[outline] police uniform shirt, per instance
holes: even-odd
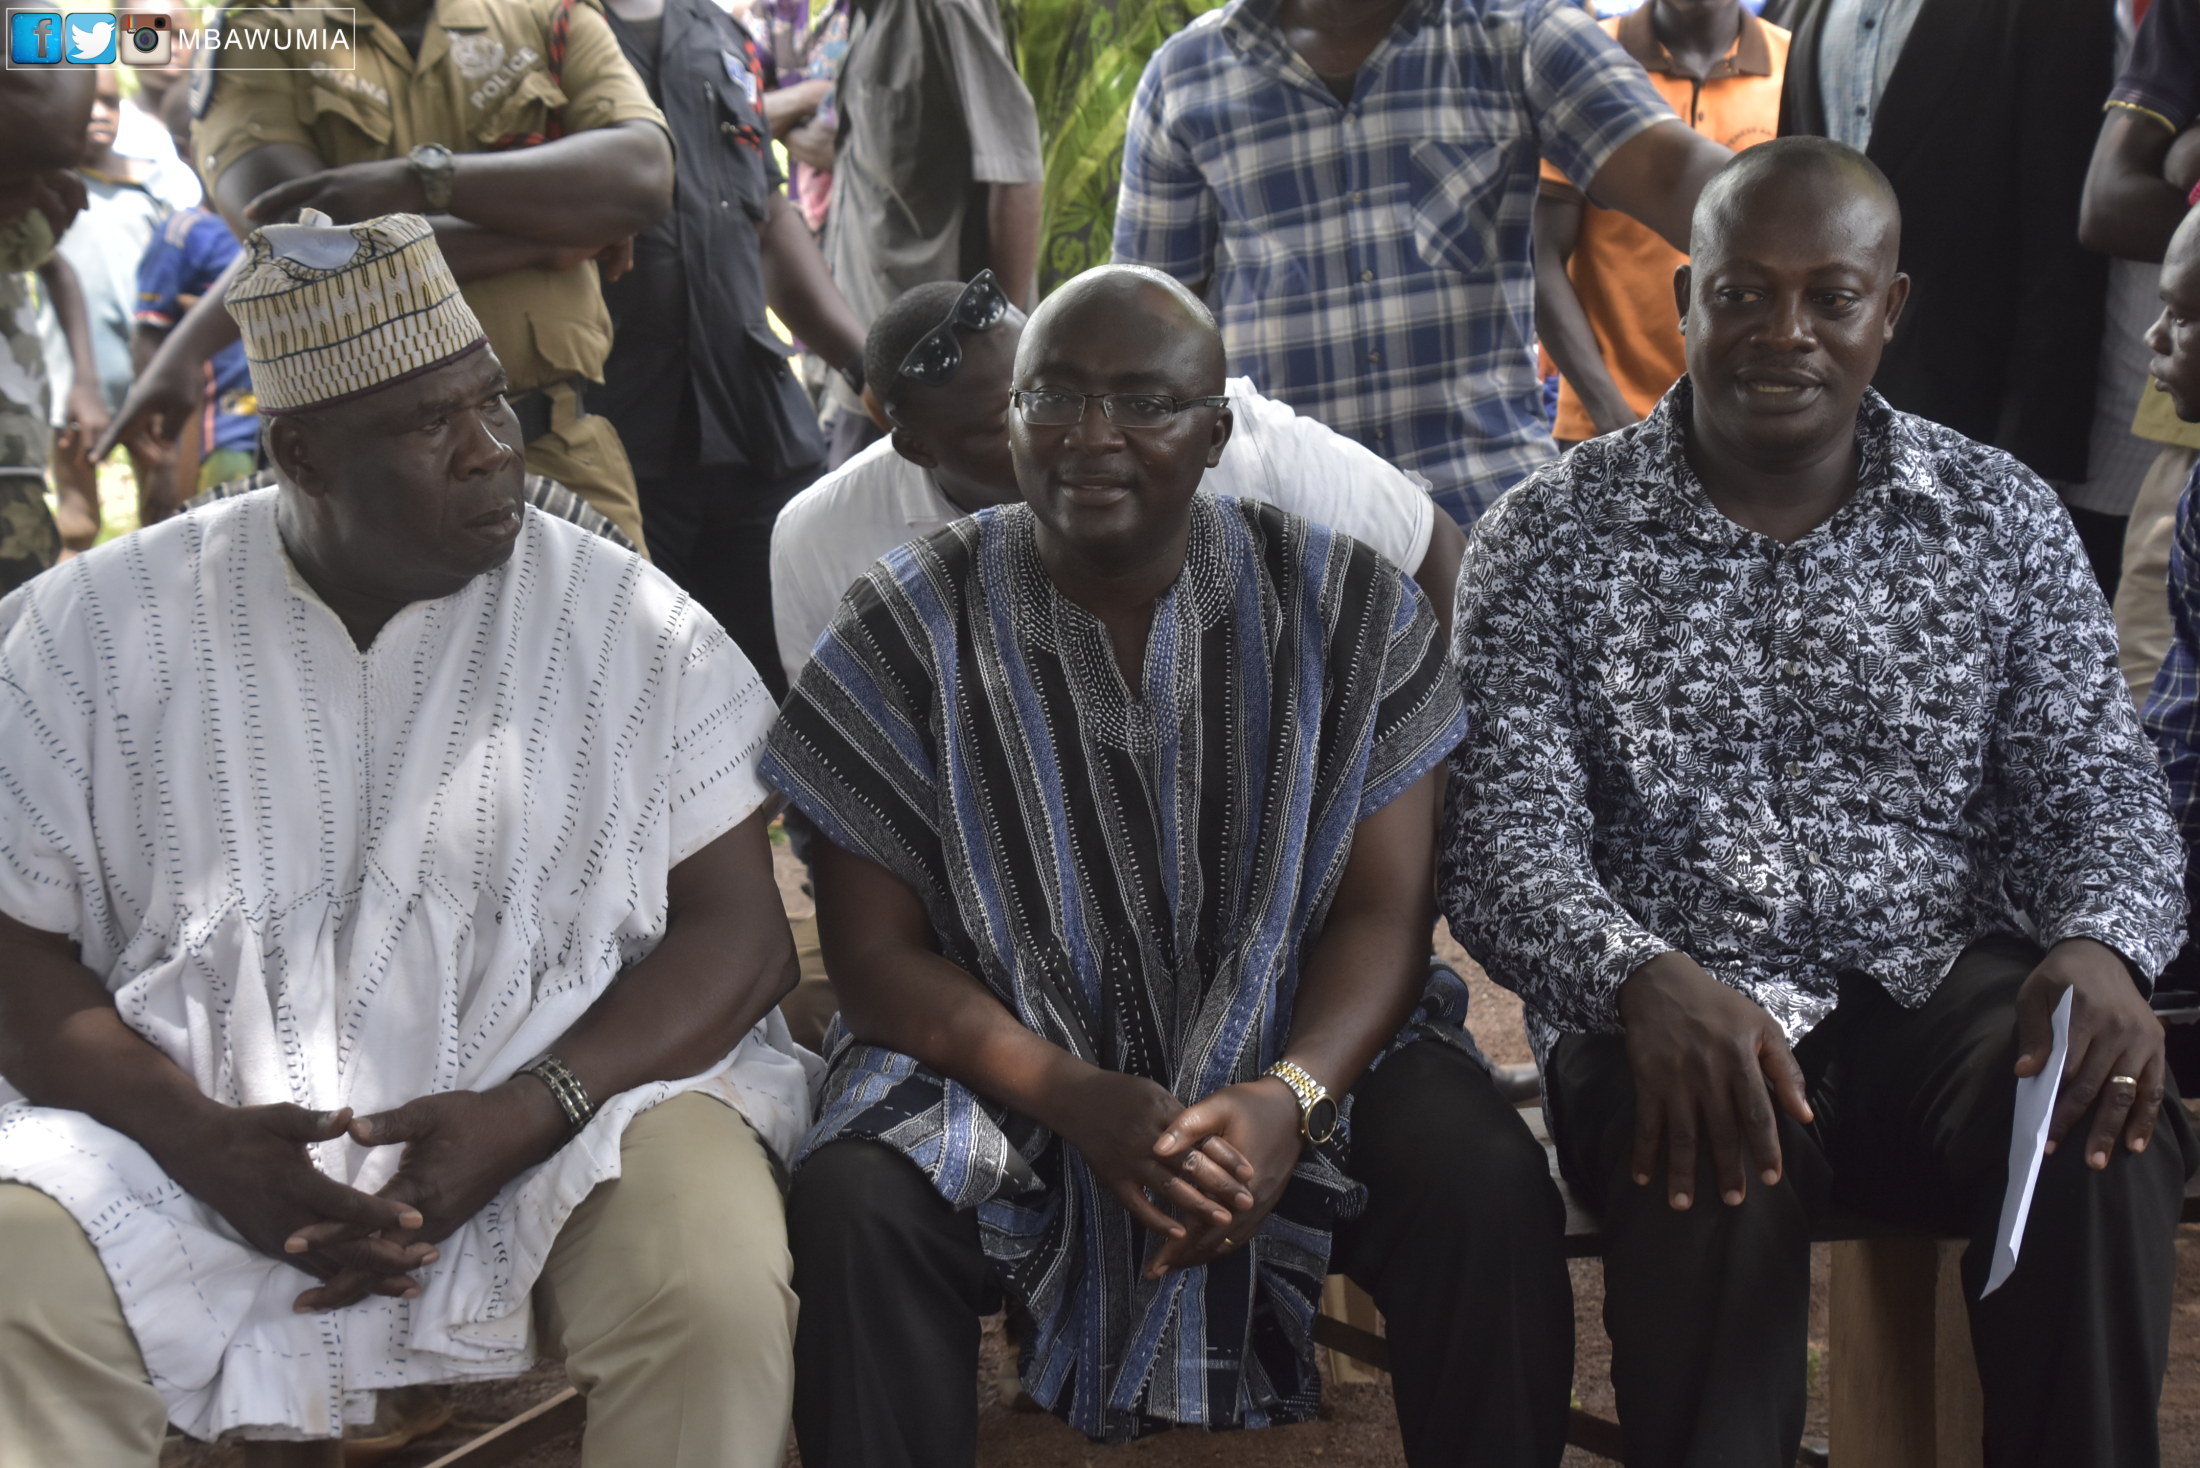
[[[660,20],[642,25],[608,16],[634,68],[664,112],[677,148],[677,183],[674,210],[635,240],[634,268],[605,291],[618,327],[606,386],[590,403],[615,423],[640,476],[670,475],[695,465],[740,466],[754,482],[769,483],[821,466],[824,450],[807,393],[786,364],[787,349],[768,324],[760,229],[783,183],[761,109],[764,75],[749,34],[711,0],[666,0]]]
[[[213,66],[194,137],[204,175],[212,184],[248,152],[278,142],[302,146],[331,167],[403,156],[420,143],[439,143],[460,154],[494,151],[543,139],[559,111],[567,135],[638,119],[666,126],[593,0],[572,5],[560,84],[552,78],[548,55],[559,0],[436,0],[415,58],[395,31],[362,5],[353,27],[332,26],[327,12],[293,14],[280,7],[233,9],[223,18],[220,48],[202,62]],[[612,336],[596,269],[520,270],[466,283],[463,289],[517,391],[580,376],[600,383]]]

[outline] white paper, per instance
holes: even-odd
[[[2068,1052],[2069,1028],[2074,989],[2066,989],[2052,1014],[2052,1043],[2047,1062],[2038,1075],[2017,1080],[2007,1184],[1990,1271],[1981,1296],[1990,1295],[2010,1276],[2016,1265],[2048,1137],[2049,1124]]]

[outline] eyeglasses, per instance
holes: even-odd
[[[964,288],[946,319],[914,344],[897,369],[900,377],[936,386],[948,381],[963,361],[963,349],[956,330],[980,332],[992,329],[1006,314],[1010,306],[990,268],[981,270]]]
[[[1011,399],[1028,425],[1043,427],[1069,427],[1083,420],[1088,402],[1100,401],[1105,417],[1119,428],[1149,429],[1164,426],[1178,413],[1197,407],[1227,407],[1229,400],[1226,396],[1180,399],[1166,394],[1132,393],[1083,394],[1057,390],[1042,389],[1012,391]]]

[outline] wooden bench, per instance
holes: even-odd
[[[1960,1278],[1960,1261],[1968,1241],[1906,1233],[1863,1220],[1836,1218],[1814,1233],[1814,1241],[1831,1243],[1830,1352],[1835,1363],[1830,1396],[1830,1438],[1845,1462],[1879,1468],[1982,1468],[1983,1408]],[[1344,1298],[1343,1316],[1326,1312],[1316,1317],[1314,1339],[1328,1350],[1377,1370],[1389,1370],[1389,1351],[1371,1300],[1335,1277],[1330,1302]],[[1545,1151],[1566,1207],[1566,1257],[1600,1257],[1604,1248],[1598,1221],[1559,1177],[1556,1156],[1539,1107],[1527,1106],[1522,1112]],[[1601,1458],[1621,1459],[1619,1424],[1576,1407],[1569,1424],[1568,1442]],[[2182,1221],[2200,1223],[2200,1178],[2186,1189]],[[1825,1446],[1806,1443],[1802,1462],[1825,1464]]]
[[[1846,1462],[1879,1468],[1982,1468],[1983,1409],[1960,1282],[1960,1260],[1966,1241],[1904,1233],[1864,1221],[1835,1219],[1813,1237],[1832,1246],[1830,1289],[1830,1349],[1839,1366],[1832,1376],[1830,1434]],[[499,1468],[537,1445],[582,1426],[586,1404],[570,1387],[429,1464],[429,1468]],[[1319,1346],[1376,1371],[1389,1370],[1389,1349],[1371,1300],[1338,1276],[1312,1332]],[[1528,1105],[1521,1111],[1545,1151],[1566,1208],[1566,1257],[1600,1257],[1604,1248],[1599,1223],[1562,1180],[1540,1106]],[[1594,1455],[1616,1461],[1622,1456],[1618,1423],[1575,1407],[1569,1425],[1568,1442]],[[2200,1178],[2186,1189],[2183,1221],[2200,1223]],[[1825,1464],[1823,1445],[1806,1444],[1804,1464]]]

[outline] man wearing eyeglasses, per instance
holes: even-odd
[[[1309,1328],[1325,1275],[1341,1270],[1368,1288],[1386,1316],[1407,1463],[1556,1466],[1563,1452],[1573,1341],[1560,1205],[1539,1148],[1471,1051],[1457,979],[1428,965],[1437,766],[1462,735],[1461,700],[1430,605],[1410,579],[1365,545],[1258,501],[1200,492],[1233,437],[1220,335],[1197,297],[1155,272],[1115,266],[1073,279],[1036,311],[1016,351],[1006,443],[1022,503],[991,506],[892,552],[850,591],[792,690],[765,754],[766,777],[812,821],[820,933],[843,1005],[819,1116],[788,1201],[798,1297],[796,1433],[809,1468],[972,1464],[979,1318],[1009,1295],[1031,1319],[1021,1377],[1037,1401],[1092,1438],[1119,1442],[1171,1425],[1250,1429],[1311,1419],[1321,1403]]]
[[[897,299],[872,325],[864,350],[869,396],[890,434],[791,500],[778,516],[771,542],[771,591],[779,651],[790,683],[800,671],[847,590],[883,555],[964,515],[1021,498],[1007,446],[1011,367],[1026,324],[986,271],[964,286],[944,283],[921,286]],[[1221,385],[1231,429],[1227,448],[1200,483],[1209,492],[1262,500],[1368,544],[1392,564],[1412,574],[1446,629],[1464,537],[1448,516],[1437,514],[1425,486],[1369,451],[1258,392],[1248,379],[1232,376]]]

